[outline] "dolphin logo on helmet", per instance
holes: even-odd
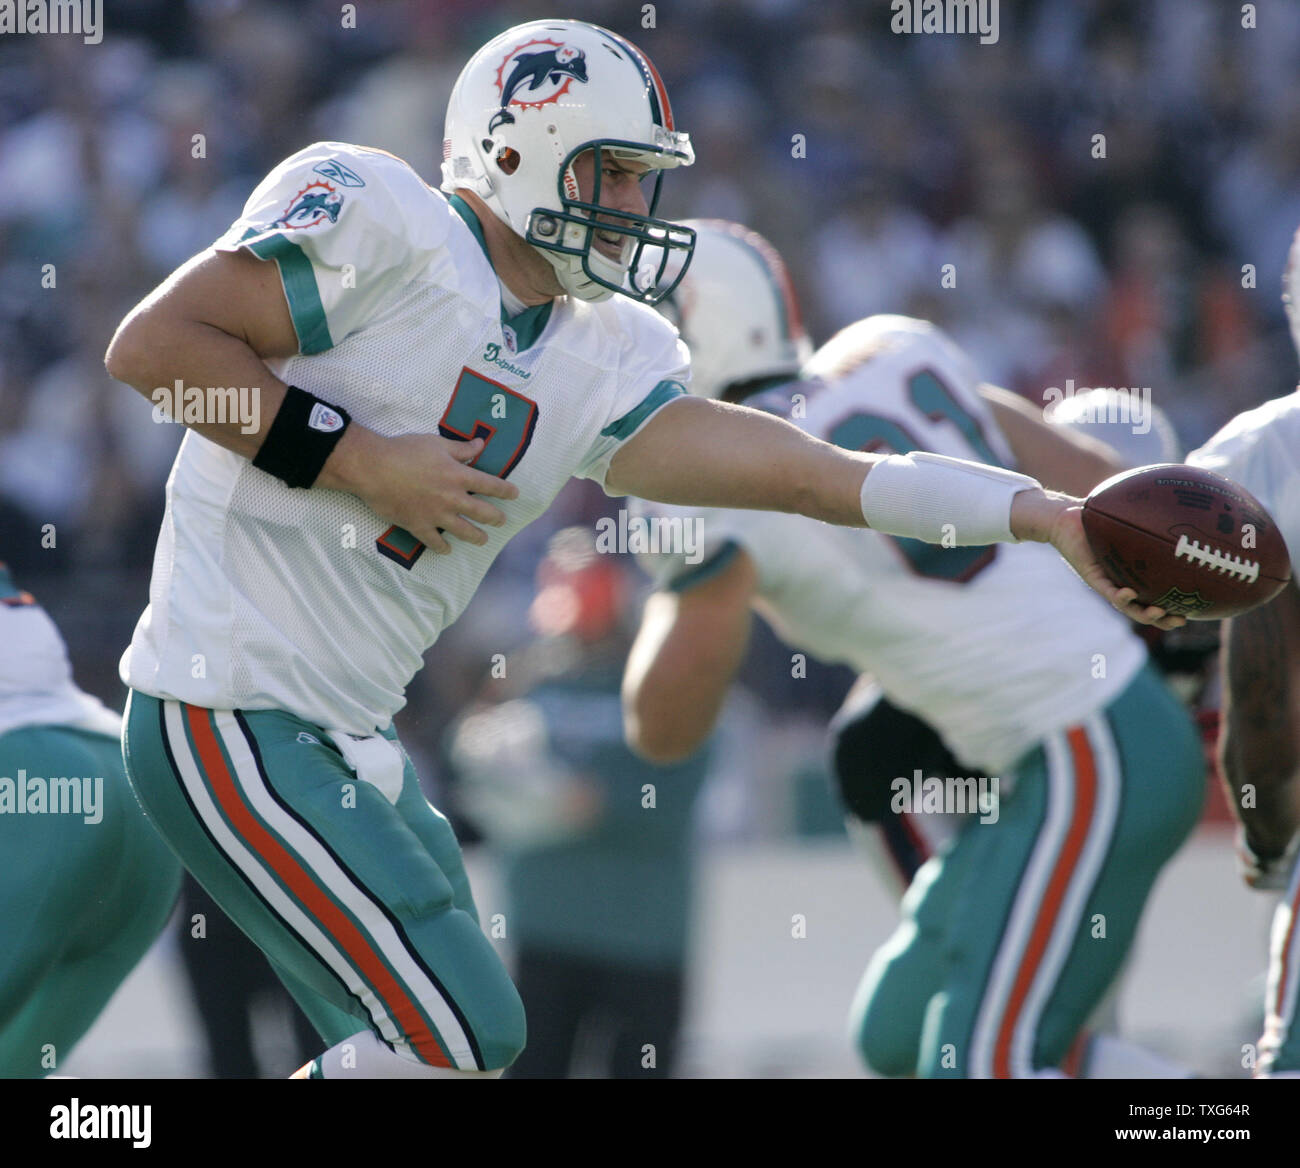
[[[550,41],[530,41],[510,53],[502,64],[500,72],[504,73],[507,66],[512,66],[509,76],[501,87],[501,107],[489,122],[488,132],[493,134],[499,126],[515,122],[515,118],[508,108],[520,90],[526,88],[526,95],[521,105],[541,105],[556,100],[569,90],[569,77],[583,83],[587,83],[586,58],[583,50]],[[531,97],[547,83],[558,88],[552,93],[535,98]],[[550,44],[551,48],[530,52],[519,51],[534,44]]]

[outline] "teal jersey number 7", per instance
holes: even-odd
[[[505,479],[522,458],[533,438],[538,412],[537,403],[518,392],[464,367],[461,372],[448,405],[438,424],[438,431],[444,438],[465,441],[483,437],[485,446],[471,466]],[[392,525],[376,541],[376,551],[409,571],[418,560],[426,546],[404,529]]]

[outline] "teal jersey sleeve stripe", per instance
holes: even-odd
[[[741,549],[740,545],[734,540],[727,540],[722,544],[714,555],[697,565],[692,565],[689,571],[682,573],[667,584],[664,590],[675,593],[682,593],[713,578],[723,571],[735,558]]]
[[[602,436],[622,440],[631,435],[652,412],[671,399],[686,394],[685,387],[675,381],[665,380],[658,383],[650,393],[637,406],[601,431]]]
[[[322,352],[334,346],[311,262],[301,248],[279,233],[266,234],[250,228],[240,240],[258,259],[277,261],[292,320],[299,342],[299,353],[306,355]]]

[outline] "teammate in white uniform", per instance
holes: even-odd
[[[664,171],[693,161],[689,137],[675,128],[663,84],[644,55],[617,34],[576,21],[539,21],[503,32],[469,61],[450,96],[441,193],[428,187],[405,164],[382,153],[325,142],[292,156],[260,185],[231,231],[146,298],[120,327],[107,356],[109,371],[147,395],[160,387],[257,387],[262,416],[248,428],[199,409],[174,466],[147,609],[121,667],[132,693],[124,741],[129,774],[142,802],[186,865],[270,958],[331,1046],[308,1074],[497,1074],[524,1043],[522,1009],[493,947],[481,934],[454,836],[427,803],[391,729],[406,685],[442,628],[459,614],[503,543],[542,511],[572,474],[667,502],[770,507],[937,539],[941,516],[956,522],[963,538],[1052,540],[1112,603],[1161,625],[1181,622],[1107,582],[1083,539],[1077,500],[1048,495],[1031,479],[953,462],[873,458],[818,443],[776,418],[686,397],[687,351],[649,306],[671,290],[665,259],[691,250],[691,234],[653,216]],[[637,262],[648,248],[666,257],[646,280]]]
[[[1259,1076],[1300,1076],[1300,1028],[1295,1025],[1300,989],[1300,737],[1300,591],[1294,579],[1271,603],[1223,623],[1223,703],[1220,760],[1229,800],[1239,820],[1238,855],[1245,880],[1256,889],[1283,892],[1273,919],[1265,1007],[1265,1027],[1254,1071]],[[1279,525],[1293,565],[1300,563],[1300,394],[1300,390],[1238,415],[1186,460],[1234,479],[1259,499]],[[1300,260],[1299,232],[1288,263],[1286,302],[1293,338],[1300,352],[1300,313],[1292,287]]]
[[[895,706],[926,716],[954,756],[980,773],[963,792],[980,821],[967,823],[945,853],[922,868],[904,905],[904,924],[869,967],[856,1004],[858,1039],[866,1061],[886,1074],[1025,1076],[1058,1067],[1118,969],[1156,873],[1194,825],[1204,790],[1200,751],[1189,718],[1147,665],[1146,651],[1126,621],[1091,596],[1058,558],[1036,547],[946,547],[847,531],[794,516],[742,511],[699,512],[705,552],[693,566],[682,553],[661,557],[661,592],[649,603],[624,686],[632,741],[660,762],[685,755],[707,734],[743,653],[752,604],[792,646],[870,674]],[[930,451],[1008,466],[1016,461],[967,358],[934,325],[893,315],[867,318],[837,334],[790,382],[777,359],[760,368],[714,360],[715,317],[725,311],[735,336],[788,338],[794,314],[769,246],[734,226],[689,223],[698,230],[697,259],[677,295],[680,328],[702,366],[717,372],[701,389],[735,396],[788,414],[813,435],[857,451]],[[1079,459],[1069,437],[1040,423],[1038,449],[1022,444],[1025,457]],[[650,506],[651,517],[684,520],[695,512]],[[1087,935],[1098,913],[1108,922],[1106,945]],[[902,776],[907,804],[920,793],[909,768]]]
[[[0,791],[0,937],[0,1077],[36,1077],[61,1070],[69,1053],[162,929],[179,892],[180,868],[144,817],[126,782],[120,748],[121,718],[74,684],[65,645],[54,623],[31,595],[15,587],[4,565],[0,564]]]

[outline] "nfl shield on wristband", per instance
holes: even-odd
[[[323,401],[295,386],[290,386],[253,462],[254,466],[281,479],[289,486],[306,488],[312,486],[350,422],[350,416],[342,408]]]

